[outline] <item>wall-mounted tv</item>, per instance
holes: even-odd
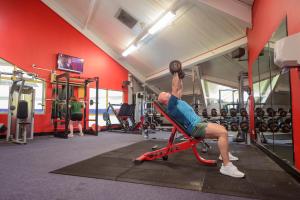
[[[82,73],[83,71],[83,65],[84,61],[83,59],[71,56],[60,53],[58,55],[57,65],[58,63],[58,69],[62,70],[69,71],[77,73]]]

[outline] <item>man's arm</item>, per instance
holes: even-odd
[[[182,79],[179,79],[178,74],[179,73],[174,73],[172,81],[172,95],[173,95],[180,99],[182,95],[183,86]]]

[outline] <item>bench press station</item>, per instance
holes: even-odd
[[[165,107],[157,101],[156,102],[155,100],[154,105],[158,112],[159,112],[173,125],[172,132],[168,141],[168,142],[167,146],[153,151],[152,152],[148,152],[135,159],[134,162],[136,164],[143,163],[141,162],[146,161],[155,160],[161,158],[164,160],[168,160],[168,155],[182,151],[192,148],[192,149],[197,160],[201,163],[205,165],[216,165],[218,161],[214,160],[207,160],[201,157],[197,150],[197,144],[202,142],[204,140],[201,138],[194,138],[188,135],[184,127],[179,124],[175,119],[168,115]],[[181,133],[185,137],[186,141],[175,143],[174,142],[177,131]]]

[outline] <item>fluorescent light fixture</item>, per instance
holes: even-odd
[[[153,35],[154,34],[168,25],[174,20],[176,15],[173,12],[169,11],[148,30],[148,34],[149,33]]]
[[[125,57],[126,57],[131,53],[138,49],[138,46],[134,44],[130,45],[124,52],[123,50],[122,56]]]
[[[149,36],[151,35],[148,33],[147,33],[139,40],[142,41],[144,40]]]

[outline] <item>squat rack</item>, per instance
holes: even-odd
[[[99,81],[99,77],[88,78],[84,79],[79,77],[80,78],[76,78],[70,77],[70,74],[66,72],[55,76],[55,92],[54,101],[58,100],[58,97],[59,85],[65,85],[66,96],[66,100],[65,104],[66,108],[66,112],[65,119],[63,120],[59,120],[55,119],[54,122],[54,136],[56,137],[67,138],[70,116],[69,108],[70,92],[70,85],[74,85],[78,86],[82,85],[82,83],[74,82],[75,83],[70,83],[70,79],[77,80],[84,80],[83,85],[84,83],[84,104],[85,102],[84,110],[83,114],[84,120],[83,132],[87,134],[98,135],[98,99]],[[95,82],[96,88],[96,99],[95,103],[96,105],[95,115],[95,119],[87,119],[87,98],[86,100],[87,94],[88,84],[92,82]],[[57,132],[57,124],[59,121],[64,123],[65,126],[64,131],[62,134]],[[92,131],[87,129],[87,125],[85,124],[89,121],[95,121],[95,130]],[[54,116],[57,116],[58,108],[56,103],[55,102]],[[90,101],[92,106],[93,101]]]

